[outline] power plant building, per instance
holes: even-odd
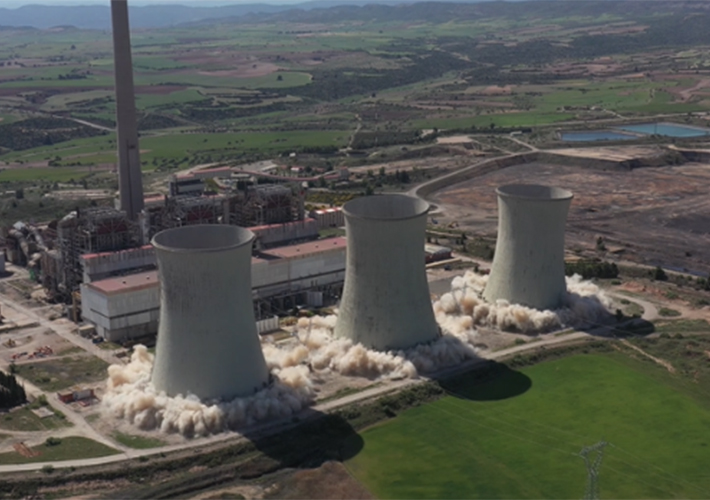
[[[82,307],[83,319],[90,322],[95,326],[97,334],[109,341],[119,341],[131,338],[137,338],[156,333],[158,325],[160,300],[157,271],[152,271],[107,279],[81,285]]]
[[[274,330],[272,316],[303,302],[319,305],[326,298],[339,295],[345,275],[346,238],[331,238],[290,246],[266,250],[251,258],[252,294],[259,332]],[[114,277],[81,284],[82,315],[84,320],[94,324],[99,335],[108,341],[123,341],[157,332],[157,321],[160,304],[157,270],[136,275]],[[95,257],[87,256],[87,261],[111,259],[100,254]],[[105,265],[118,265],[126,259],[117,258]],[[136,259],[145,257],[136,249]],[[154,250],[150,246],[144,248]]]
[[[159,233],[152,240],[156,249],[160,287],[160,317],[155,359],[151,379],[156,389],[170,396],[193,394],[202,400],[225,400],[253,394],[269,382],[269,374],[258,337],[251,296],[251,252],[254,235],[248,229],[226,225],[196,225],[167,230]]]
[[[342,207],[345,217],[348,246],[345,283],[335,330],[335,336],[348,338],[369,348],[380,350],[401,349],[435,340],[441,334],[433,313],[425,267],[424,241],[429,204],[421,199],[403,195],[364,196],[348,202]]]
[[[566,291],[564,260],[564,244],[566,219],[573,195],[569,190],[541,185],[515,184],[497,188],[499,215],[497,242],[489,279],[483,296],[489,303],[501,299],[540,310],[555,309],[561,307]]]

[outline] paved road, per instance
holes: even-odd
[[[39,438],[41,443],[50,435],[60,437],[68,435],[83,436],[114,448],[128,449],[122,445],[111,440],[99,433],[92,427],[88,424],[82,415],[76,412],[69,406],[61,402],[55,393],[45,392],[28,380],[17,375],[17,379],[21,382],[27,394],[35,398],[41,395],[45,395],[49,403],[64,414],[66,418],[74,427],[70,427],[65,429],[60,429],[39,433],[35,433],[34,439],[28,436],[26,440],[29,445],[40,443],[34,442]]]
[[[628,295],[607,291],[607,293],[612,297],[618,300],[621,299],[625,299],[638,304],[642,307],[644,311],[641,318],[647,321],[652,321],[660,317],[657,306],[651,302],[650,302],[635,295]]]
[[[94,123],[79,119],[68,117],[63,117],[65,118],[80,124],[96,129],[104,131],[113,132],[115,131],[115,128],[111,128],[100,125]]]

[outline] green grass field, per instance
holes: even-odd
[[[32,447],[32,449],[41,453],[37,456],[33,457],[25,457],[15,452],[0,453],[0,464],[4,465],[9,464],[16,464],[40,462],[47,462],[87,458],[93,458],[111,455],[118,453],[118,451],[105,445],[87,438],[74,436],[61,438],[61,443],[51,446],[44,444]]]
[[[636,361],[621,354],[608,355],[579,355],[542,363],[521,370],[533,384],[527,392],[505,399],[499,399],[514,381],[515,373],[478,386],[462,385],[456,389],[460,397],[448,396],[434,403],[406,411],[393,420],[363,431],[364,449],[346,465],[378,498],[582,498],[585,492],[587,472],[579,451],[603,439],[609,442],[604,454],[599,480],[601,498],[707,498],[710,494],[710,475],[706,472],[710,458],[710,392],[686,391],[676,378],[650,362]]]
[[[113,438],[120,443],[131,448],[140,449],[146,449],[158,447],[165,445],[166,443],[160,439],[148,437],[127,434],[116,431],[113,436]]]
[[[51,430],[59,428],[72,426],[67,420],[56,415],[43,418],[39,417],[32,412],[30,408],[26,406],[0,415],[0,429],[15,431],[42,431]]]

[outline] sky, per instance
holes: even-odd
[[[285,4],[300,3],[304,0],[131,0],[130,5],[151,5],[168,4],[172,5],[177,4],[181,5],[206,6],[224,5],[269,3],[272,4]],[[16,8],[27,4],[42,5],[109,5],[109,0],[0,0],[0,7],[11,8]]]

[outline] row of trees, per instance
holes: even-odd
[[[619,270],[616,264],[603,261],[582,260],[575,262],[565,262],[565,272],[568,277],[574,274],[581,275],[584,279],[599,278],[617,278],[619,274]]]
[[[0,370],[0,408],[7,409],[26,402],[26,394],[24,389],[17,381],[15,375],[5,373]]]

